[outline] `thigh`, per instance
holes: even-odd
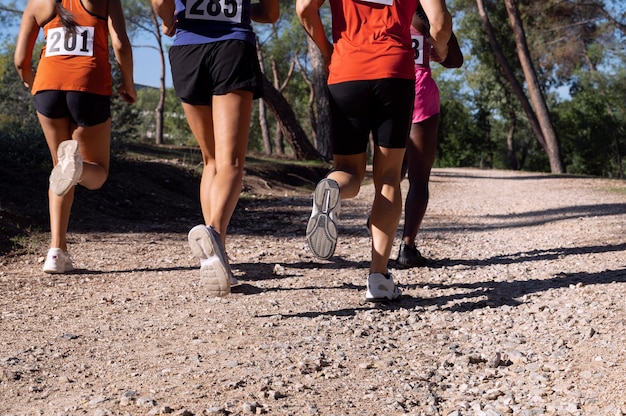
[[[354,81],[328,85],[331,117],[331,133],[334,155],[354,155],[366,152],[371,130],[372,109],[371,104],[372,97],[369,90],[367,81]]]
[[[92,126],[78,126],[73,133],[72,138],[79,142],[79,147],[81,156],[85,162],[96,164],[104,168],[107,173],[109,169],[110,155],[111,117],[109,117],[105,122]]]
[[[373,130],[374,142],[379,146],[386,148],[405,148],[411,124],[415,91],[414,81],[405,79],[384,79],[380,80],[372,81],[372,89],[375,95],[375,109],[373,116],[375,126]]]
[[[408,163],[409,179],[415,180],[428,177],[436,156],[437,139],[439,119],[439,114],[435,115],[418,123],[412,124],[411,131],[407,145],[406,155]]]
[[[237,165],[243,167],[248,141],[252,109],[253,93],[249,91],[242,90],[238,90],[222,95],[213,96],[213,122],[216,164],[218,169],[222,164]]]

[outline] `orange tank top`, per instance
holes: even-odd
[[[46,90],[80,91],[109,96],[112,95],[112,83],[111,66],[109,62],[108,33],[108,26],[106,18],[95,16],[87,11],[80,0],[62,0],[63,6],[72,13],[77,24],[76,33],[72,33],[64,29],[59,18],[55,17],[43,26],[44,35],[46,43],[42,51],[32,90],[33,94]]]
[[[328,84],[359,80],[370,80],[392,78],[414,79],[414,65],[410,29],[412,18],[418,5],[418,0],[330,0],[332,15],[332,32],[334,48],[329,69]]]

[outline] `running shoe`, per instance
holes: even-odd
[[[398,256],[396,260],[397,267],[403,268],[420,267],[427,266],[429,262],[426,258],[423,257],[415,245],[407,245],[406,243],[402,242],[400,246]]]
[[[366,300],[373,302],[385,302],[398,299],[401,295],[401,289],[396,286],[393,281],[393,277],[390,273],[386,274],[378,273],[373,273],[369,275],[367,285]]]
[[[77,184],[81,176],[83,168],[83,162],[78,149],[78,142],[74,140],[64,140],[58,147],[57,151],[58,163],[53,169],[49,178],[50,188],[56,195],[61,196],[65,195],[71,188]]]
[[[43,268],[43,272],[50,274],[60,274],[73,271],[74,270],[73,265],[68,253],[63,251],[59,248],[50,248],[47,254],[45,262]]]
[[[306,234],[306,239],[309,246],[314,255],[321,259],[329,259],[334,253],[338,239],[337,224],[340,208],[339,184],[334,180],[325,178],[318,183],[313,195],[313,205],[311,215],[307,225]]]
[[[203,225],[198,225],[191,229],[188,235],[188,239],[191,250],[194,255],[200,259],[201,264],[200,271],[201,279],[206,285],[211,296],[225,296],[230,294],[231,285],[238,283],[232,274],[222,242],[219,234],[214,228]]]

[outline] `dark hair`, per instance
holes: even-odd
[[[76,23],[73,14],[66,9],[62,4],[61,0],[55,0],[56,13],[60,20],[64,28],[67,30],[75,33],[77,24]]]
[[[427,16],[424,10],[423,9],[421,4],[419,4],[417,10],[416,9],[416,14],[425,25],[428,32],[429,30],[430,32],[430,24]]]

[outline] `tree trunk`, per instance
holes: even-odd
[[[280,155],[284,155],[285,149],[283,138],[282,130],[277,124],[274,136],[274,143],[276,154]],[[291,75],[288,76],[283,86],[281,86],[278,72],[276,62],[273,58],[271,64],[274,86],[281,94],[283,90],[291,76]]]
[[[537,140],[547,154],[548,150],[546,144],[542,131],[535,113],[521,85],[516,78],[513,70],[506,59],[497,41],[490,21],[485,9],[483,0],[476,0],[478,10],[482,20],[484,29],[486,31],[491,48],[507,79],[520,103],[526,115],[532,130]]]
[[[261,132],[263,144],[264,152],[267,155],[271,155],[272,151],[271,143],[269,135],[269,129],[266,114],[265,101],[261,99],[262,100],[258,100],[259,120],[259,124]],[[265,74],[263,63],[263,54],[257,39],[256,41],[257,55],[258,60],[262,73]]]
[[[317,136],[316,132],[317,126],[317,122],[315,106],[315,91],[313,83],[300,63],[296,58],[296,64],[303,79],[305,83],[309,89],[309,97],[307,101],[307,109],[308,109],[311,127],[313,137],[311,138],[317,149]]]
[[[263,99],[276,118],[277,122],[284,134],[285,138],[292,148],[295,156],[299,160],[321,160],[322,158],[315,148],[307,138],[305,133],[298,121],[290,105],[282,95],[265,76],[263,77],[264,87],[264,95]]]
[[[261,99],[262,100],[258,100],[258,107],[259,115],[258,115],[260,130],[261,130],[263,145],[264,153],[267,155],[271,155],[272,151],[271,142],[269,136],[269,128],[267,123],[266,112],[265,101]]]
[[[331,130],[329,102],[327,84],[327,77],[325,71],[323,58],[320,51],[310,37],[307,37],[307,43],[308,53],[311,64],[313,76],[313,85],[316,113],[314,128],[316,132],[316,146],[319,153],[327,160],[332,160]]]
[[[538,79],[535,71],[527,44],[522,21],[515,0],[505,0],[506,9],[509,16],[510,24],[513,29],[517,52],[524,74],[531,100],[535,109],[547,148],[547,153],[552,173],[564,173],[565,169],[562,161],[560,147],[554,128],[550,119],[549,113],[545,99],[542,94]]]
[[[507,136],[507,162],[509,169],[514,170],[518,170],[519,168],[517,163],[516,152],[516,148],[514,138],[515,133],[516,129],[516,119],[515,112],[511,110],[509,130]]]
[[[164,108],[166,93],[165,75],[166,71],[165,54],[162,41],[162,37],[159,23],[156,15],[153,9],[151,7],[151,18],[154,25],[155,31],[154,30],[157,40],[161,69],[159,88],[159,98],[155,112],[155,143],[160,146],[164,141]]]

